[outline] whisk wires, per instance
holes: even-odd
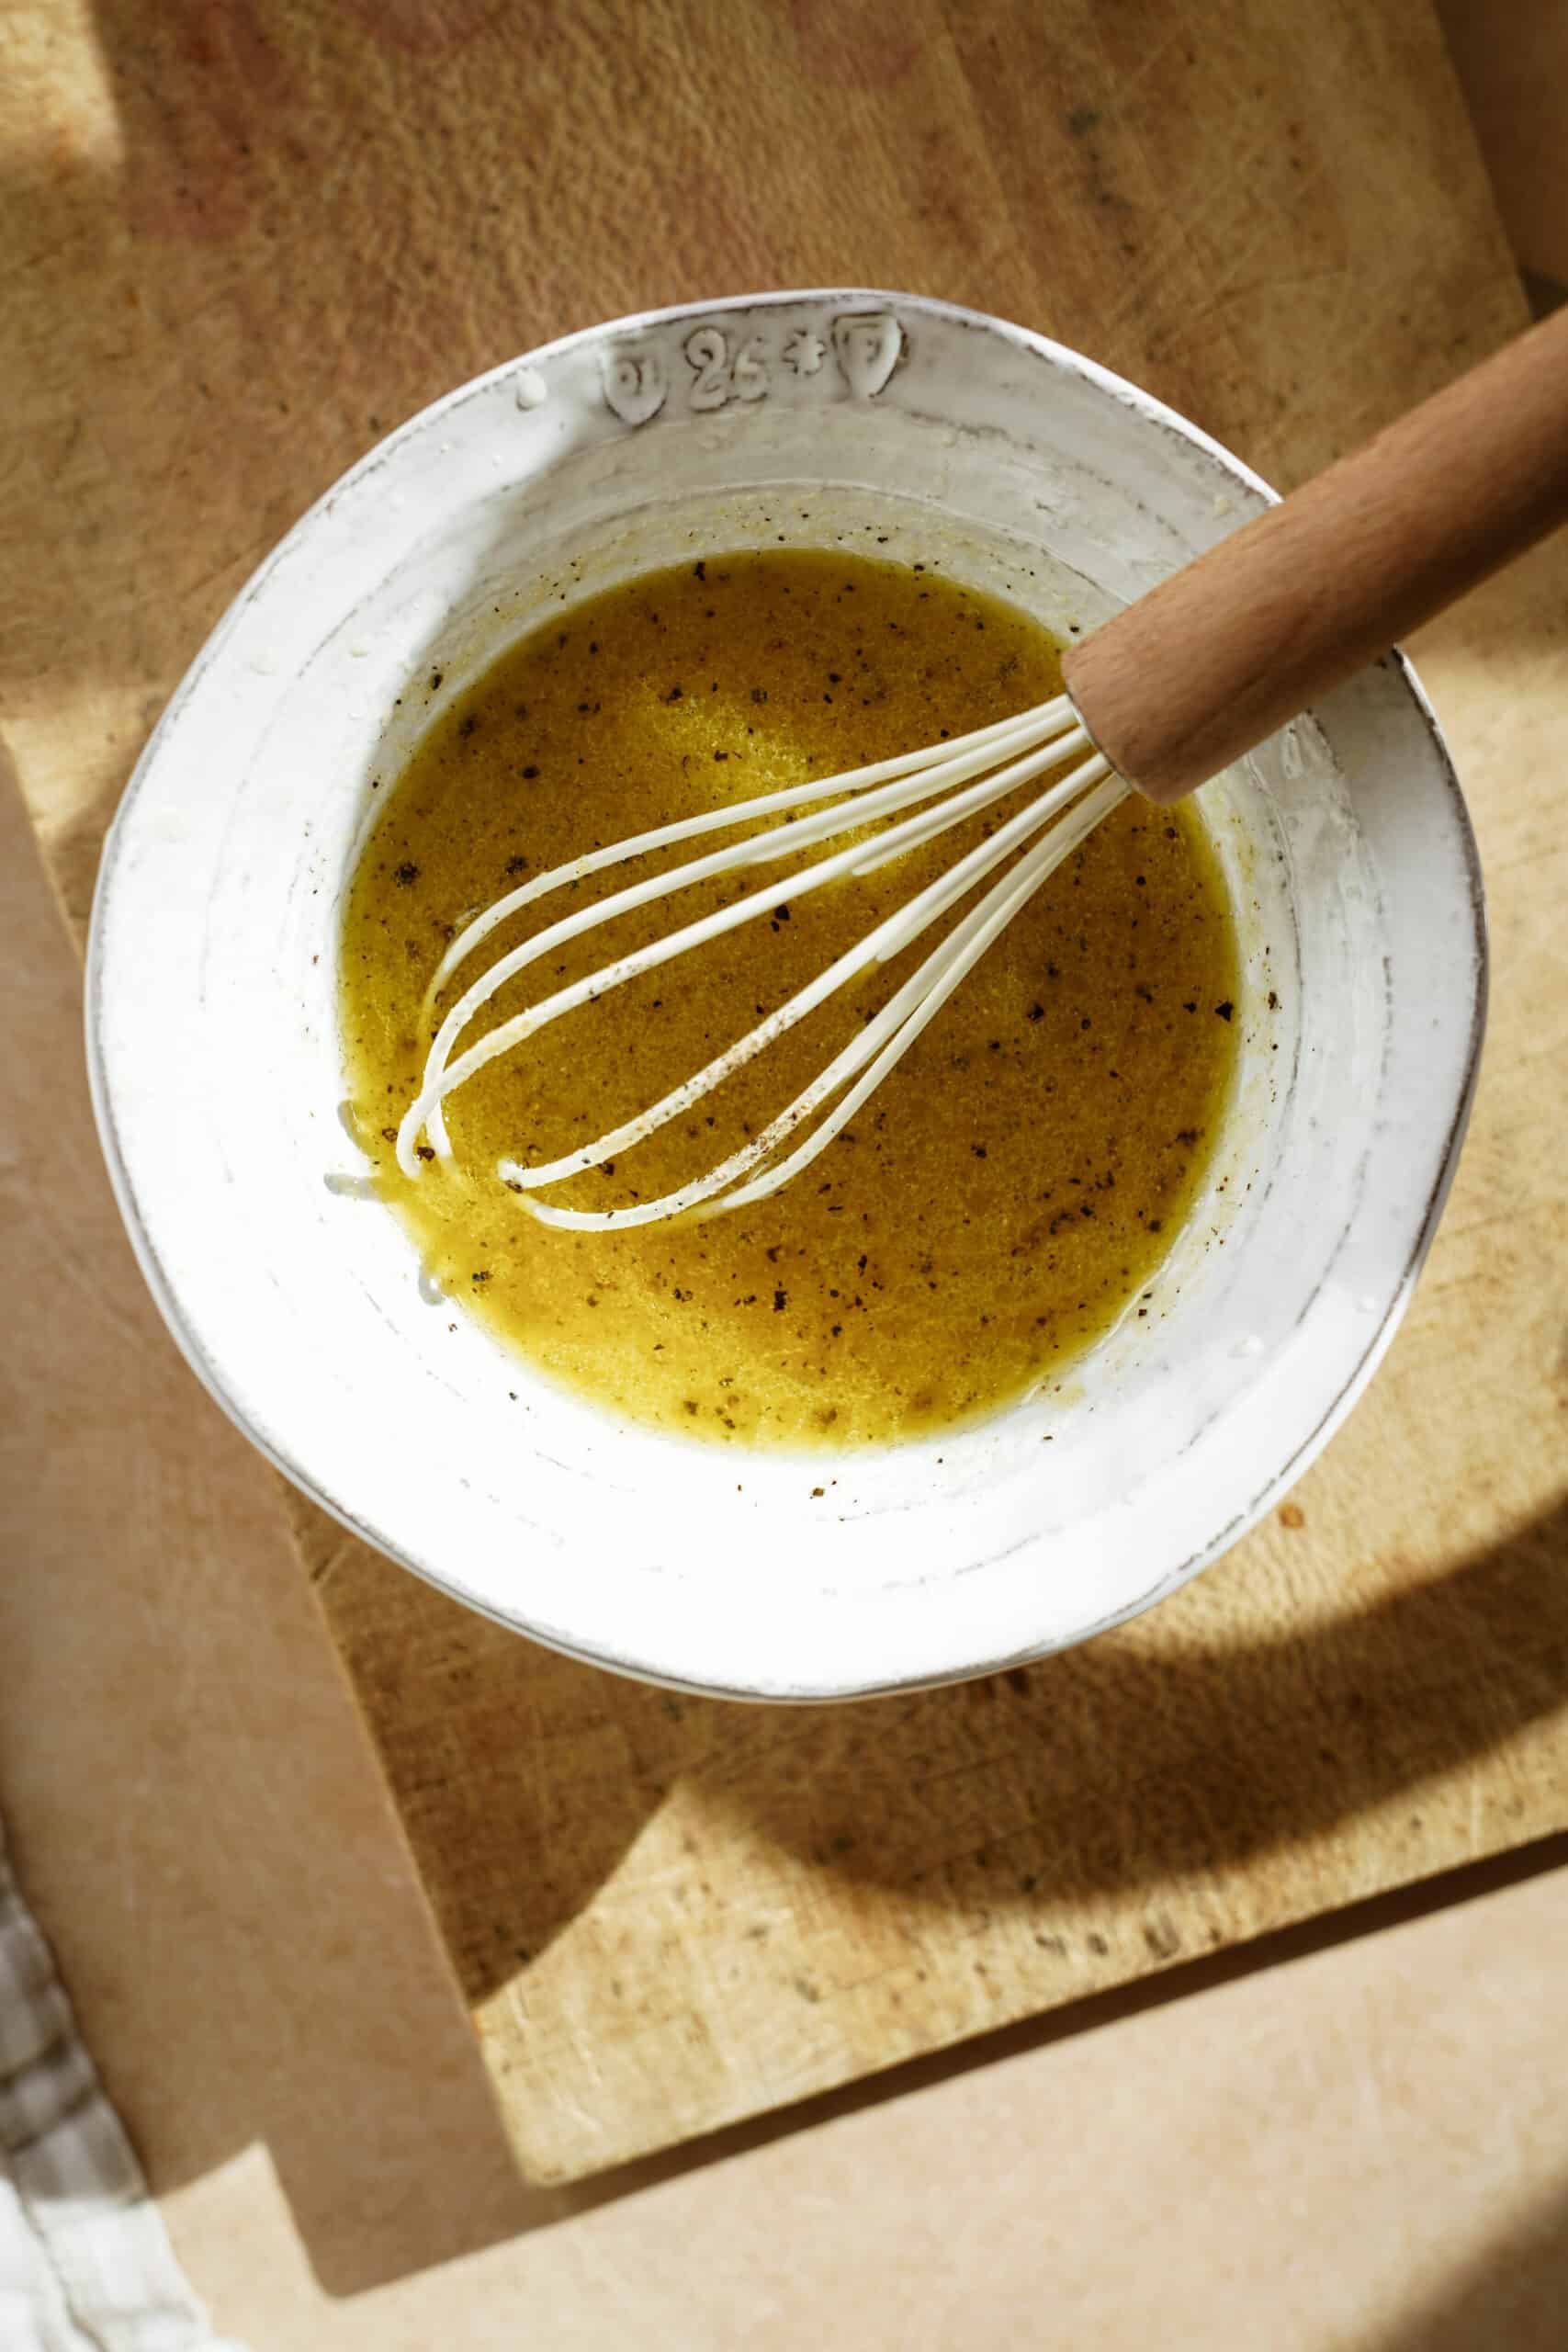
[[[713,809],[591,852],[509,891],[458,931],[441,959],[424,997],[424,1019],[434,1027],[418,1093],[397,1132],[397,1159],[406,1175],[418,1175],[422,1137],[441,1159],[452,1157],[444,1102],[480,1070],[571,1012],[777,908],[781,888],[775,880],[611,962],[497,1024],[464,1049],[462,1036],[505,984],[535,963],[601,925],[693,886],[781,861],[872,822],[897,818],[868,840],[860,838],[787,877],[791,900],[841,878],[863,876],[981,813],[1071,759],[1078,763],[712,1060],[644,1112],[550,1161],[500,1160],[496,1171],[543,1223],[582,1230],[621,1228],[685,1214],[735,1209],[774,1193],[814,1161],[885,1079],[998,935],[1129,789],[1091,745],[1069,698],[1063,695],[1016,716],[916,752]],[[863,971],[895,958],[1001,866],[1008,867],[840,1053],[761,1132],[705,1173],[655,1199],[602,1212],[556,1207],[533,1195],[634,1147],[713,1091]],[[622,863],[750,821],[787,820],[624,888],[556,922],[497,958],[435,1023],[439,994],[497,927],[531,904]],[[784,1148],[804,1125],[809,1133],[789,1151]]]

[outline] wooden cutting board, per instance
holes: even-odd
[[[315,494],[386,428],[452,383],[545,337],[625,309],[779,282],[906,285],[1025,319],[1143,380],[1282,482],[1318,465],[1520,324],[1522,301],[1433,18],[1408,0],[1245,0],[1224,10],[1156,1],[675,0],[498,7],[490,0],[103,0],[97,10],[21,1],[0,108],[10,268],[0,295],[11,414],[0,565],[5,731],[69,921],[81,934],[103,827],[157,710],[245,573]],[[1273,1521],[1157,1613],[1077,1653],[962,1690],[840,1710],[766,1711],[672,1698],[562,1661],[458,1611],[287,1496],[330,1629],[378,1749],[525,2168],[565,2180],[1568,1822],[1568,1203],[1559,1164],[1568,989],[1560,713],[1568,709],[1568,548],[1557,546],[1467,605],[1417,649],[1463,768],[1488,866],[1495,956],[1492,1037],[1470,1148],[1417,1303],[1367,1402]]]

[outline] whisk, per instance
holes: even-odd
[[[495,1172],[543,1223],[582,1229],[623,1228],[690,1213],[736,1209],[762,1199],[799,1175],[848,1124],[1026,902],[1130,792],[1167,804],[1197,788],[1406,633],[1568,517],[1568,311],[1536,327],[1114,616],[1073,648],[1062,665],[1066,693],[952,741],[722,807],[592,851],[510,890],[457,933],[428,986],[425,1012],[499,925],[528,906],[617,865],[760,820],[784,820],[628,885],[553,922],[485,968],[434,1025],[419,1092],[397,1132],[399,1165],[417,1176],[423,1152],[451,1157],[444,1103],[481,1069],[567,1014],[721,935],[829,883],[863,876],[1066,768],[940,876],[708,1063],[639,1114],[550,1161],[501,1160]],[[898,956],[982,885],[988,886],[852,1040],[764,1128],[701,1175],[658,1198],[595,1212],[551,1205],[534,1195],[630,1148],[714,1091],[863,970]],[[616,958],[463,1045],[464,1035],[501,988],[528,967],[603,924],[695,885],[775,865],[849,832],[848,844]]]

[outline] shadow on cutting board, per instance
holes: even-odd
[[[354,1577],[388,1578],[377,1643],[401,1698],[381,1751],[469,2004],[520,1978],[598,1893],[677,1785],[801,1862],[979,1928],[1011,1912],[1035,1926],[1041,1947],[1060,1952],[1062,1915],[1091,1916],[1094,1902],[1181,1880],[1201,1885],[1242,1863],[1267,1872],[1269,1858],[1399,1801],[1383,1837],[1421,1829],[1421,1789],[1568,1706],[1568,1500],[1483,1556],[1328,1624],[1252,1642],[1180,1643],[1153,1620],[1032,1667],[946,1690],[846,1706],[771,1709],[670,1695],[530,1647],[387,1566],[362,1547],[335,1541],[322,1597],[330,1615]],[[1142,1923],[1141,1970],[1195,1954],[1157,1905]],[[467,1745],[444,1771],[431,1729],[460,1702]],[[375,1660],[354,1657],[356,1679],[376,1681]],[[701,1853],[687,1851],[693,1881],[702,1881]],[[344,1630],[366,1622],[350,1602]]]

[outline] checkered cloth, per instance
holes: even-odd
[[[0,2352],[241,2352],[241,2347],[214,2336],[178,2266],[132,2150],[84,2047],[44,1939],[24,1907],[11,1873],[0,1828]]]

